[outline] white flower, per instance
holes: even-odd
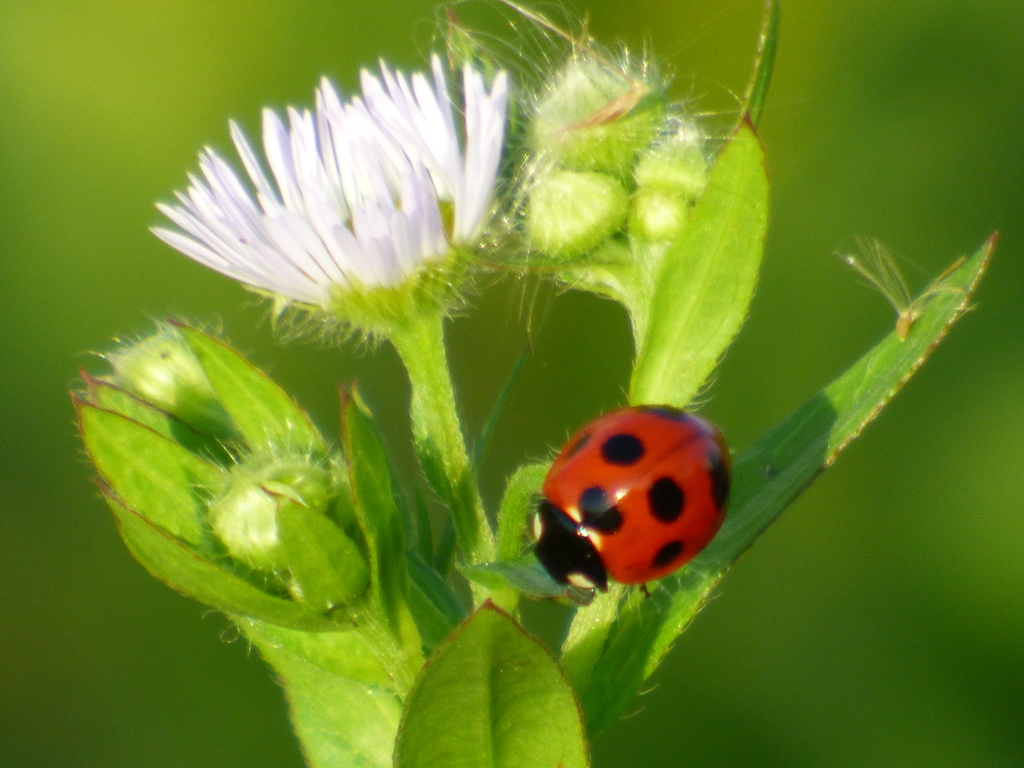
[[[190,174],[188,193],[177,193],[178,204],[157,206],[180,230],[154,227],[157,236],[192,259],[248,285],[291,300],[328,309],[346,288],[397,287],[426,261],[448,253],[452,244],[470,244],[479,233],[491,206],[503,139],[508,90],[507,75],[499,72],[488,89],[480,72],[468,65],[463,68],[465,148],[460,147],[446,76],[439,57],[432,57],[432,82],[423,72],[408,77],[381,64],[381,79],[362,71],[362,94],[344,104],[326,78],[316,92],[315,113],[288,108],[288,128],[272,109],[263,111],[263,147],[274,183],[270,181],[240,128],[232,122],[230,134],[254,189],[256,198],[219,154],[208,148],[200,155],[201,178]]]

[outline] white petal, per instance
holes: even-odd
[[[442,200],[455,206],[454,241],[469,242],[478,234],[492,203],[503,138],[508,89],[507,76],[499,73],[488,91],[482,75],[468,65],[463,72],[466,147],[461,149],[442,59],[433,56],[430,74],[406,75],[381,64],[380,77],[361,72],[362,96],[344,102],[326,78],[316,88],[314,111],[289,108],[287,124],[272,110],[264,109],[262,123],[263,163],[237,123],[230,123],[231,137],[251,187],[219,154],[207,148],[199,158],[200,175],[190,174],[187,191],[176,193],[177,203],[157,207],[179,230],[156,227],[153,231],[160,239],[196,261],[244,283],[291,300],[327,307],[346,291],[359,287],[396,286],[419,270],[424,262],[449,251],[440,208]]]

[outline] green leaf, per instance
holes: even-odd
[[[340,624],[297,603],[270,595],[247,581],[213,564],[135,511],[127,507],[111,494],[106,493],[106,500],[114,513],[123,539],[135,558],[154,576],[173,588],[225,613],[257,617],[269,622],[294,628],[315,631],[337,631],[352,627],[336,614]]]
[[[502,590],[508,589],[535,599],[568,599],[578,603],[589,603],[593,595],[592,590],[581,590],[555,582],[532,553],[513,561],[502,561],[463,566],[459,569],[467,579],[485,586],[495,594],[501,594]]]
[[[189,451],[205,456],[221,464],[229,464],[231,457],[221,442],[212,436],[201,433],[177,417],[146,402],[122,388],[82,372],[81,376],[87,387],[85,398],[88,402],[102,409],[120,414],[181,445]]]
[[[576,643],[564,649],[563,662],[583,705],[588,731],[595,734],[614,723],[629,707],[638,690],[700,608],[727,569],[842,450],[871,422],[921,365],[956,320],[969,308],[971,295],[985,269],[995,242],[993,238],[948,278],[948,289],[932,298],[904,342],[893,331],[846,372],[744,452],[735,463],[731,507],[719,536],[687,567],[659,582],[649,599],[638,590],[630,590],[620,606],[618,618],[608,629],[607,622],[592,622],[588,612],[607,608],[602,603],[578,612],[570,636]],[[589,623],[605,635],[600,654],[595,654],[587,626],[577,631],[577,624]]]
[[[408,551],[409,583],[408,599],[409,607],[423,641],[424,648],[429,652],[437,648],[466,616],[465,609],[449,585],[414,551]]]
[[[204,519],[206,498],[223,483],[223,470],[150,428],[119,414],[96,407],[76,398],[81,433],[88,454],[105,482],[130,507],[146,517],[153,524],[197,548],[204,548],[208,540]]]
[[[375,602],[384,617],[391,635],[412,659],[420,659],[420,640],[406,604],[407,588],[407,567],[401,517],[394,492],[389,459],[369,412],[354,388],[351,392],[343,391],[342,410],[342,430],[345,457],[348,467],[355,512],[368,547],[371,587]]]
[[[419,484],[414,484],[413,513],[414,511],[416,542],[416,552],[426,561],[433,560],[434,547],[432,525],[426,499]]]
[[[523,535],[527,531],[529,518],[535,509],[542,483],[549,469],[550,463],[538,463],[520,466],[507,482],[498,515],[498,559],[504,561],[515,560],[521,556],[523,545]]]
[[[369,584],[368,566],[358,546],[320,511],[305,508],[296,503],[281,503],[277,513],[277,523],[284,559],[288,564],[290,574],[302,596],[300,600],[320,612],[326,612],[353,602],[366,591]]]
[[[745,115],[754,127],[758,126],[764,107],[770,86],[778,43],[781,19],[781,9],[779,0],[766,0],[761,31],[759,37],[757,54],[755,59],[754,68],[745,97]]]
[[[519,356],[508,378],[503,386],[479,435],[472,446],[471,455],[471,465],[473,473],[477,474],[492,438],[498,422],[517,379],[530,356],[531,351],[528,346]]]
[[[285,691],[294,727],[309,768],[389,768],[392,764],[391,759],[402,706],[399,697],[393,692],[335,672],[336,664],[341,663],[344,670],[344,652],[350,649],[360,652],[348,639],[357,640],[355,631],[344,636],[288,632],[244,622],[239,625],[275,671]],[[372,664],[370,658],[364,658],[365,663]]]
[[[525,634],[509,616],[486,602],[429,661],[408,696],[395,751],[395,768],[583,768],[589,764],[577,703],[563,673],[542,646]]]
[[[346,678],[383,691],[395,692],[391,677],[370,645],[370,639],[358,627],[346,632],[319,632],[294,629],[245,616],[231,615],[232,619],[245,635],[263,650],[267,647],[279,650],[299,657],[327,673]]]
[[[686,407],[705,382],[744,321],[756,282],[767,224],[768,188],[761,146],[752,128],[744,123],[718,158],[708,185],[686,228],[667,252],[655,286],[645,337],[640,345],[630,387],[630,402]]]
[[[240,355],[222,342],[187,326],[177,325],[179,330],[198,359],[211,385],[250,448],[291,448],[301,450],[315,449],[322,456],[328,452],[322,438],[305,412],[291,400],[279,386]]]

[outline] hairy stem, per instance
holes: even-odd
[[[392,334],[391,339],[408,372],[412,391],[410,408],[413,434],[420,463],[429,483],[451,512],[458,547],[464,561],[470,563],[492,560],[494,556],[494,540],[473,475],[464,437],[457,412],[444,343],[442,316],[421,316],[402,324]]]

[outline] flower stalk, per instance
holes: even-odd
[[[411,318],[395,328],[390,338],[408,372],[412,392],[410,410],[413,434],[420,463],[431,486],[450,510],[459,549],[467,562],[474,563],[493,560],[495,552],[494,540],[473,475],[465,441],[458,416],[443,337],[443,318],[437,314],[422,314]]]

